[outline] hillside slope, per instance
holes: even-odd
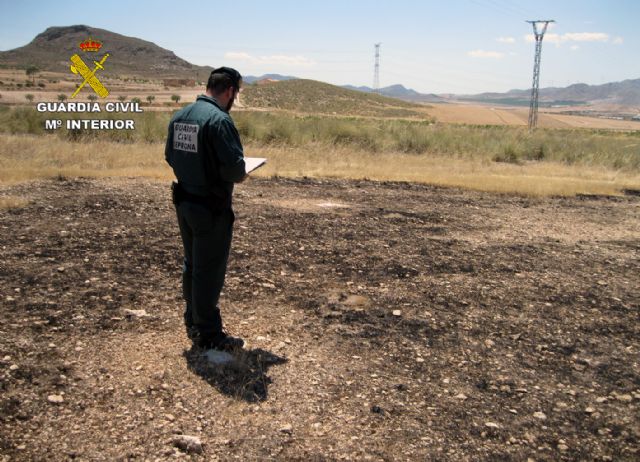
[[[265,85],[246,85],[243,89],[241,100],[246,107],[280,109],[308,113],[389,117],[424,117],[424,106],[374,94],[368,94],[312,80],[299,79],[269,83]]]

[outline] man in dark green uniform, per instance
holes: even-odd
[[[229,349],[244,346],[242,339],[230,336],[224,331],[218,302],[224,282],[233,229],[234,215],[232,208],[232,196],[234,184],[243,181],[247,176],[240,138],[229,112],[239,92],[242,81],[241,75],[234,69],[223,67],[213,70],[208,80],[205,94],[197,97],[196,101],[176,113],[169,123],[165,154],[166,161],[171,165],[178,182],[173,184],[173,199],[184,249],[183,294],[186,304],[184,318],[188,334],[197,346],[204,348]]]

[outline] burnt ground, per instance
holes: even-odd
[[[178,458],[198,460],[638,460],[640,429],[639,309],[640,301],[640,197],[522,198],[410,184],[328,180],[253,179],[237,188],[235,238],[222,306],[227,329],[248,341],[233,365],[209,366],[190,345],[182,328],[180,286],[181,246],[167,185],[141,179],[61,179],[2,187],[2,194],[27,197],[30,205],[1,213],[0,262],[0,460],[164,460]],[[180,434],[197,436],[203,444],[203,454],[181,452],[172,441]]]

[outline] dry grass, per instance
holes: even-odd
[[[15,183],[38,178],[46,178],[58,176],[77,177],[138,176],[165,179],[171,178],[171,171],[164,163],[164,145],[160,143],[117,143],[105,141],[99,141],[75,143],[51,136],[15,135],[0,135],[0,183]]]
[[[413,155],[394,152],[373,153],[348,146],[339,146],[322,143],[310,143],[305,146],[266,146],[249,143],[246,147],[246,155],[269,158],[268,164],[254,174],[258,176],[325,177],[418,182],[488,191],[531,195],[620,194],[623,189],[640,189],[640,174],[636,172],[623,172],[609,169],[549,162],[528,162],[521,164],[497,163],[489,160],[435,155]],[[62,176],[106,177],[111,176],[146,177],[168,180],[174,176],[164,161],[164,143],[118,143],[103,141],[70,142],[56,137],[25,135],[4,135],[0,136],[0,183],[14,183],[39,178]]]
[[[249,155],[269,158],[268,164],[257,172],[257,176],[301,176],[406,181],[467,188],[476,190],[529,195],[535,196],[589,194],[619,195],[623,189],[640,189],[640,174],[623,172],[592,167],[549,162],[528,162],[520,165],[446,156],[420,156],[397,153],[374,154],[347,148],[312,145],[305,148],[246,148]]]

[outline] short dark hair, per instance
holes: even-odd
[[[230,87],[234,87],[236,90],[240,89],[242,82],[242,76],[237,70],[227,67],[221,67],[213,70],[210,75],[207,84],[207,90],[211,89],[216,94],[222,93]]]

